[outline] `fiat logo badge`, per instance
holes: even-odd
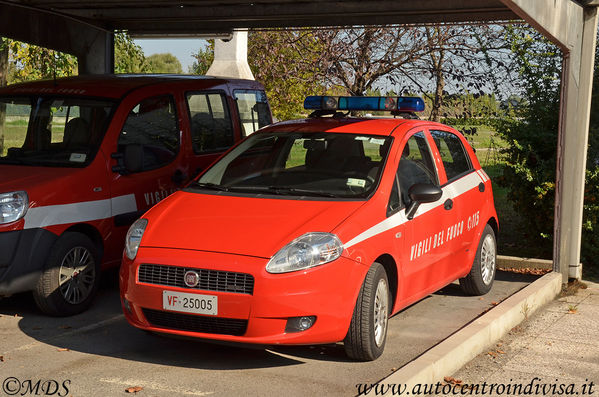
[[[199,274],[195,271],[187,271],[184,275],[184,282],[186,286],[191,288],[196,287],[199,283],[200,278]]]

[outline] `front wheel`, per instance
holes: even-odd
[[[348,332],[344,340],[345,353],[351,358],[362,361],[373,361],[383,353],[386,341],[388,321],[390,309],[390,297],[388,280],[386,272],[382,265],[376,262],[370,267],[359,293]]]
[[[33,292],[34,299],[40,310],[46,314],[56,316],[70,316],[81,312],[88,308],[96,294],[99,282],[99,256],[96,248],[90,239],[83,234],[75,232],[65,232],[56,242],[52,248],[44,269],[36,287]]]
[[[485,295],[491,288],[495,277],[496,267],[496,243],[495,234],[492,228],[487,224],[484,229],[481,238],[473,264],[470,273],[465,277],[459,280],[462,290],[469,295]]]

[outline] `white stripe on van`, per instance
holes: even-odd
[[[105,219],[122,214],[137,211],[137,207],[134,193],[128,195],[120,196],[109,199],[57,205],[35,207],[28,209],[25,218],[25,229],[44,227],[56,225],[84,222]]]

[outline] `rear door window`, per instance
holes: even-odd
[[[445,170],[448,181],[452,181],[469,172],[473,169],[468,155],[460,138],[456,135],[450,132],[445,131],[431,130],[431,134],[439,151]]]
[[[225,95],[220,93],[207,93],[193,92],[186,95],[187,104],[190,114],[192,145],[194,153],[198,154],[218,151],[222,151],[233,145],[234,141],[234,134],[230,114]]]
[[[235,90],[234,95],[241,121],[243,136],[249,136],[257,130],[272,123],[272,120],[265,92],[257,90]]]

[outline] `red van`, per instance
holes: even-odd
[[[70,315],[83,311],[90,305],[97,289],[100,270],[120,264],[127,228],[148,209],[185,184],[209,165],[224,151],[241,139],[273,121],[263,86],[256,81],[191,76],[103,75],[99,76],[83,76],[13,85],[0,89],[0,297],[31,290],[40,309],[50,315]]]

